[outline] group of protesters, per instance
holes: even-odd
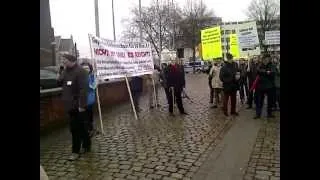
[[[222,108],[225,115],[228,116],[228,103],[231,98],[231,115],[239,115],[236,109],[237,94],[239,91],[241,104],[244,104],[246,94],[246,102],[248,106],[247,109],[251,109],[254,102],[255,106],[256,112],[255,120],[261,117],[265,96],[267,96],[267,118],[274,118],[273,111],[276,110],[280,110],[280,59],[267,54],[261,56],[257,56],[247,60],[241,58],[238,63],[233,60],[233,56],[228,53],[226,56],[226,61],[224,62],[220,59],[215,60],[211,68],[209,73],[210,103],[212,108],[217,108],[219,103],[221,102],[220,99],[223,99],[223,103]]]
[[[239,90],[241,103],[245,102],[245,95],[249,110],[255,103],[256,113],[255,118],[260,118],[262,113],[262,108],[264,103],[265,95],[267,95],[268,104],[267,107],[268,118],[274,117],[273,112],[276,107],[280,108],[280,60],[272,61],[271,55],[265,55],[261,57],[255,57],[246,61],[240,59],[239,63],[233,60],[232,54],[226,54],[226,61],[219,59],[214,61],[209,73],[210,103],[212,108],[217,108],[223,102],[222,108],[225,115],[229,115],[228,110],[229,98],[231,101],[231,115],[235,116],[239,115],[236,109],[237,94]],[[63,99],[65,103],[66,112],[68,112],[70,119],[70,129],[72,136],[72,154],[69,160],[76,160],[80,155],[81,150],[85,153],[91,151],[91,138],[95,132],[92,107],[96,99],[95,93],[96,87],[96,82],[92,66],[88,63],[78,64],[75,57],[71,55],[63,55],[64,60],[58,75],[58,82],[62,85],[63,91]],[[183,63],[178,57],[176,60],[161,64],[161,68],[155,64],[153,73],[149,75],[132,77],[130,81],[130,88],[134,106],[137,113],[141,111],[139,104],[139,100],[142,94],[144,77],[147,77],[147,84],[149,96],[149,108],[152,109],[156,106],[160,106],[158,94],[159,89],[163,88],[169,105],[169,115],[174,116],[174,105],[176,104],[181,115],[188,115],[183,107],[182,96],[186,83]]]

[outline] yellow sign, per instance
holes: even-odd
[[[230,53],[232,54],[235,59],[239,59],[240,57],[239,45],[238,40],[237,34],[230,34]]]
[[[203,60],[212,60],[215,58],[221,58],[222,56],[221,34],[221,32],[220,25],[216,27],[210,28],[202,30],[201,31],[201,40],[202,54]]]

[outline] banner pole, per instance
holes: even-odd
[[[102,134],[105,135],[105,131],[104,133],[102,118],[101,107],[100,101],[98,88],[99,86],[99,81],[97,77],[97,73],[96,69],[97,71],[96,62],[94,58],[93,59],[92,44],[90,35],[88,35],[89,39],[90,51],[91,55],[91,59],[94,65],[95,74],[95,78],[97,82],[96,91],[97,100],[98,108],[100,122],[100,126]]]
[[[130,98],[132,107],[134,114],[136,120],[138,120],[138,119],[135,107],[133,100],[130,86],[128,80],[127,75],[125,75],[125,77],[126,83]]]
[[[152,78],[153,88],[153,92],[154,96],[153,97],[156,109],[157,108],[158,108],[157,98],[156,93],[155,83],[153,77]]]

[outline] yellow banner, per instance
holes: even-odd
[[[220,58],[222,57],[221,32],[220,26],[218,26],[216,27],[210,28],[202,30],[201,31],[201,44],[202,54],[203,60],[207,60],[208,61],[212,60],[216,58]]]
[[[230,34],[230,53],[232,54],[235,59],[239,59],[240,57],[239,45],[238,40],[237,34]]]

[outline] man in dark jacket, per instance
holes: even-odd
[[[257,76],[258,59],[254,59],[249,62],[249,68],[247,74],[247,75],[249,82],[249,90],[252,87],[253,83],[255,80]],[[247,109],[251,109],[253,104],[254,97],[256,98],[256,96],[254,92],[253,91],[249,91],[248,95],[248,99],[247,103],[248,105]],[[254,101],[255,103],[256,101],[256,100]]]
[[[70,117],[70,128],[72,136],[72,154],[69,160],[74,160],[78,158],[80,153],[81,145],[86,152],[90,151],[91,141],[89,135],[89,119],[86,111],[87,105],[88,81],[88,74],[81,66],[76,63],[76,57],[69,55],[64,55],[63,58],[64,58],[63,62],[65,67],[62,71],[62,67],[58,77],[58,81],[62,86],[63,90],[62,93],[62,97],[65,104],[65,108],[68,113]]]
[[[208,77],[208,82],[210,91],[210,95],[209,99],[210,97],[209,102],[211,104],[213,104],[214,90],[212,86],[212,79],[213,77],[211,73],[210,75],[211,70],[212,66],[213,68],[212,63],[209,67],[209,73],[208,71],[209,76]]]
[[[233,60],[232,61],[233,57],[229,52],[227,55],[227,60],[225,63],[225,65],[221,68],[219,77],[220,79],[223,83],[224,101],[223,105],[224,113],[227,117],[228,115],[228,103],[230,97],[231,99],[231,115],[239,116],[237,115],[239,115],[236,111],[236,94],[239,87],[238,80],[236,79],[236,75],[238,71],[237,65]]]
[[[143,88],[143,81],[142,77],[138,76],[135,76],[134,78],[133,76],[130,82],[130,86],[133,100],[135,107],[136,112],[140,112],[141,110],[139,106],[139,103]]]
[[[245,93],[248,99],[249,93],[249,89],[247,81],[247,70],[248,66],[244,59],[240,59],[240,63],[239,67],[240,71],[240,83],[239,81],[240,87],[240,96],[241,102],[243,105],[245,96]]]
[[[167,79],[167,87],[169,88],[168,91],[167,96],[169,107],[169,111],[172,116],[173,114],[173,106],[174,104],[172,94],[172,89],[174,94],[174,95],[180,114],[184,115],[188,115],[187,114],[184,110],[184,108],[182,102],[182,96],[181,98],[182,91],[185,86],[185,75],[183,66],[178,62],[180,60],[177,60],[177,62],[168,66]]]
[[[272,112],[273,100],[273,89],[275,86],[275,68],[271,61],[271,57],[268,54],[263,57],[263,61],[261,65],[258,67],[257,72],[259,76],[259,80],[257,84],[256,91],[257,95],[256,114],[255,119],[257,119],[261,117],[262,109],[264,102],[264,98],[266,94],[268,98],[267,101],[267,108],[268,118],[273,118]]]

